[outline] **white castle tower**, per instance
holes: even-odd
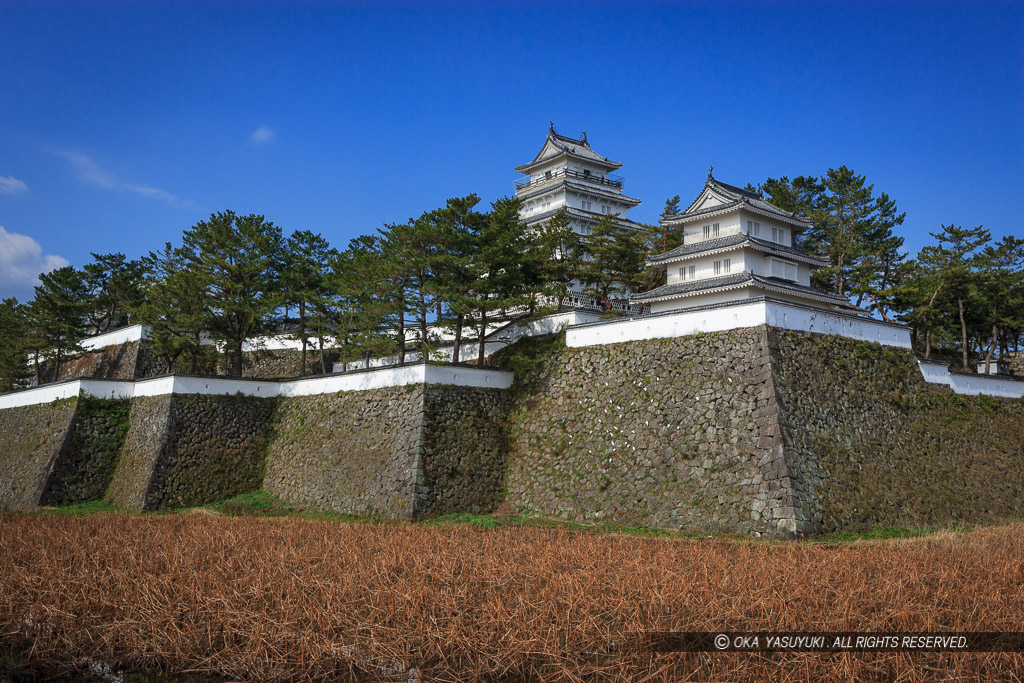
[[[846,297],[811,287],[811,272],[831,264],[828,260],[812,255],[794,246],[793,232],[810,228],[810,221],[773,205],[760,194],[715,180],[710,169],[707,180],[700,194],[684,212],[662,218],[661,225],[683,230],[683,244],[669,252],[648,257],[647,265],[667,270],[667,284],[650,291],[632,295],[631,302],[648,306],[655,313],[688,308],[726,304],[747,299],[767,297],[837,312],[864,314],[862,310],[851,305]]]
[[[618,214],[617,223],[622,229],[639,230],[640,226],[624,217],[630,209],[640,204],[640,200],[622,193],[624,179],[611,173],[623,164],[608,159],[592,151],[585,132],[579,140],[557,134],[552,123],[542,148],[531,162],[515,167],[516,172],[530,176],[515,182],[516,196],[522,200],[521,219],[527,226],[536,226],[551,218],[558,210],[565,208],[573,231],[584,236],[590,234],[592,227],[606,214]]]

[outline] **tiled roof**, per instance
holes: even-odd
[[[620,168],[622,164],[608,159],[594,152],[584,134],[582,139],[576,139],[561,135],[555,132],[552,126],[549,131],[544,145],[541,150],[531,162],[516,167],[516,172],[522,172],[542,161],[556,157],[561,153],[565,153],[583,160],[591,161],[609,168]],[[558,152],[542,156],[544,150],[548,148],[549,142]]]
[[[665,217],[662,223],[673,223],[700,217],[700,216],[730,210],[744,205],[756,211],[776,216],[789,222],[804,225],[811,225],[810,221],[778,207],[770,203],[757,193],[718,181],[709,175],[703,190],[710,189],[729,200],[723,204],[699,210],[692,210],[700,196],[683,212]]]
[[[803,286],[793,282],[777,278],[760,276],[749,272],[743,272],[719,277],[668,284],[650,291],[633,295],[629,300],[639,303],[659,299],[680,297],[708,290],[746,285],[759,286],[771,289],[787,291],[825,301],[838,305],[852,308],[847,299],[812,287]]]
[[[574,218],[591,223],[595,223],[604,218],[602,214],[587,211],[573,207],[567,206],[537,214],[531,215],[520,220],[527,225],[532,225],[546,220],[552,217],[560,210],[564,208],[567,214],[570,218]],[[644,226],[621,216],[616,219],[616,225],[621,228],[638,231],[645,231]]]
[[[563,178],[553,182],[549,182],[529,191],[517,195],[518,199],[526,200],[537,196],[541,196],[567,187],[580,193],[603,198],[632,206],[640,205],[642,200],[620,193],[609,191],[595,185]]]
[[[682,245],[668,252],[647,258],[647,263],[652,265],[685,257],[734,246],[750,246],[768,253],[786,255],[815,265],[826,266],[831,263],[827,260],[807,253],[796,248],[764,240],[743,234],[737,234]]]

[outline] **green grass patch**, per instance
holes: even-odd
[[[42,511],[52,514],[85,515],[99,513],[125,513],[127,512],[104,500],[77,503],[65,506],[45,507],[41,508]]]
[[[228,499],[206,507],[213,510],[232,516],[282,516],[294,514],[296,509],[286,504],[272,494],[261,490],[240,494]]]
[[[840,532],[810,537],[806,542],[817,543],[846,543],[867,540],[879,540],[921,537],[945,531],[967,531],[973,526],[956,523],[947,525],[928,525],[916,527],[889,527],[877,526],[869,530],[854,532]]]

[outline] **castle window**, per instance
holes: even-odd
[[[752,221],[748,221],[748,235],[755,237],[759,237],[759,223]]]
[[[785,243],[785,232],[783,229],[772,227],[772,241],[781,244]]]
[[[724,259],[723,262],[723,270],[726,274],[730,273],[731,267],[731,259]]]
[[[716,224],[703,226],[704,239],[709,239],[713,237],[718,237],[720,233],[720,226],[717,222]]]
[[[549,171],[545,171],[545,179],[551,179],[552,177],[552,173],[549,169]]]
[[[681,281],[691,280],[695,280],[695,266],[684,266],[679,269],[679,277]]]
[[[795,263],[784,261],[777,259],[771,259],[771,275],[778,278],[792,281],[796,281],[797,277],[797,268]]]
[[[722,261],[718,260],[713,263],[713,267],[714,275],[720,275],[722,272]]]
[[[584,210],[591,211],[592,209],[592,203],[589,201],[586,200],[582,201],[582,207]]]

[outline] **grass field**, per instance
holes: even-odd
[[[101,510],[83,514],[0,515],[0,644],[22,677],[89,672],[112,681],[112,672],[129,672],[122,680],[521,680],[629,679],[634,680],[1022,680],[1024,655],[1007,653],[829,654],[652,653],[623,647],[651,631],[844,630],[871,631],[1020,631],[1024,622],[1024,525],[1018,524],[897,539],[787,543],[609,533],[468,518],[445,523],[393,524],[285,517],[231,516],[212,511],[156,515],[112,514]]]

